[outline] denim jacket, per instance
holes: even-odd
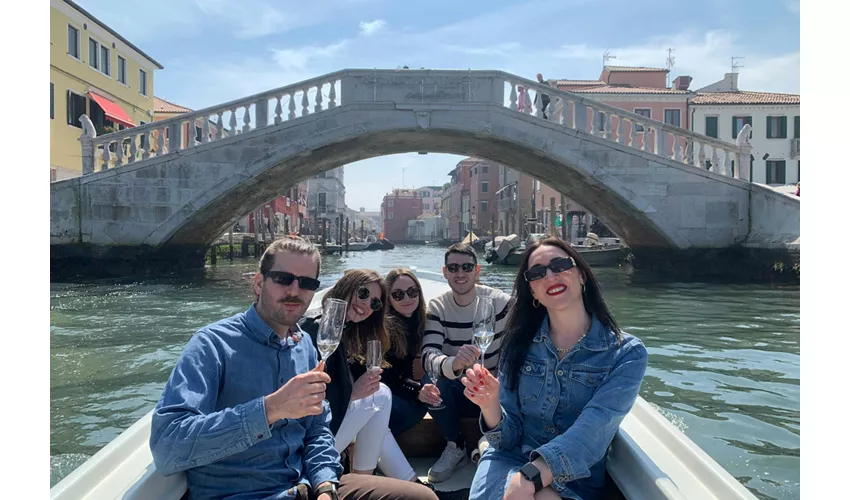
[[[247,311],[204,327],[193,336],[179,358],[152,416],[150,446],[156,467],[164,476],[186,470],[190,497],[195,498],[294,499],[294,488],[301,482],[314,487],[327,480],[338,481],[342,471],[333,436],[328,428],[331,415],[326,402],[324,414],[296,419],[282,419],[268,426],[263,397],[274,392],[296,375],[307,371],[317,366],[317,352],[308,335],[300,334],[298,343],[289,335],[283,340],[260,318],[253,305]]]
[[[605,469],[604,458],[621,422],[636,400],[647,365],[647,350],[638,338],[624,333],[622,341],[618,343],[614,334],[593,316],[590,331],[560,361],[549,335],[549,320],[547,315],[533,340],[523,362],[517,391],[507,391],[505,380],[501,380],[500,397],[502,420],[494,429],[488,430],[482,416],[480,424],[492,448],[520,456],[529,461],[542,456],[554,477],[552,487],[562,494],[577,490],[592,491],[601,489],[604,483]]]

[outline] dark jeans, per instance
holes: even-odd
[[[404,398],[394,396],[392,399],[392,407],[389,425],[392,434],[397,437],[420,422],[424,417],[427,412],[427,405],[417,400],[411,400]]]
[[[460,418],[478,418],[480,414],[480,408],[469,400],[463,393],[464,387],[459,379],[451,380],[441,376],[437,385],[445,409],[430,411],[431,416],[439,426],[442,436],[448,441],[455,441],[461,434]]]

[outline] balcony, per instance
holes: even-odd
[[[792,138],[791,141],[791,146],[790,155],[792,159],[797,159],[800,155],[800,138]]]

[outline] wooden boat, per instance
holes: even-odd
[[[611,479],[611,498],[659,500],[756,500],[755,496],[714,460],[642,398],[638,398],[632,409],[623,422],[609,449],[607,472]],[[180,500],[187,492],[186,476],[183,472],[166,477],[156,470],[149,447],[151,412],[144,416],[51,489],[50,496],[52,500],[151,500]],[[400,438],[400,445],[411,458],[411,462],[422,480],[442,449],[442,443],[433,438],[433,422],[427,418]],[[422,284],[425,297],[429,299],[449,289],[441,274],[414,269]],[[470,464],[445,483],[435,484],[437,490],[453,491],[469,487],[475,465]],[[476,431],[474,421],[464,423],[465,434]],[[311,306],[318,306],[325,291],[316,294]],[[467,435],[467,441],[477,438]]]

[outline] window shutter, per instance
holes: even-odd
[[[771,116],[767,116],[766,121],[766,138],[769,138],[776,137],[776,131],[773,131],[771,125]]]
[[[732,117],[732,140],[734,141],[737,137],[739,130],[738,132],[737,125],[737,119],[736,117]]]
[[[786,116],[782,116],[780,120],[780,138],[787,138],[787,118]]]

